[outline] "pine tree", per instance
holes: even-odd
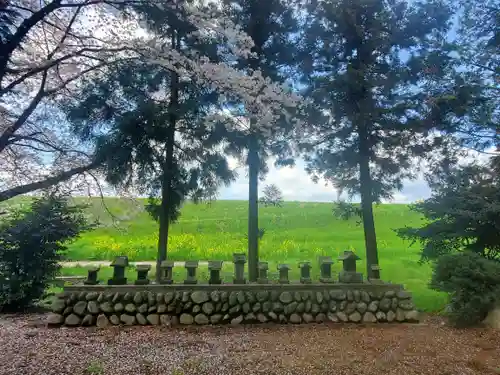
[[[480,151],[486,148],[500,144],[500,28],[500,4],[494,0],[473,0],[469,1],[461,0],[458,4],[458,28],[455,43],[459,58],[464,66],[462,76],[464,80],[481,88],[480,95],[488,99],[476,106],[471,114],[474,121],[469,121],[468,126],[453,130],[460,134],[467,146]]]
[[[253,0],[224,0],[225,13],[246,33],[254,40],[252,51],[255,54],[247,59],[240,59],[236,62],[238,68],[248,72],[260,70],[263,76],[277,82],[285,82],[294,62],[293,53],[292,34],[297,31],[297,23],[293,9],[288,1],[280,0],[271,0],[267,1]],[[239,106],[235,105],[232,110],[248,121],[248,128],[234,134],[233,143],[229,150],[240,156],[242,151],[246,150],[246,164],[248,166],[249,184],[248,217],[248,258],[249,280],[256,281],[258,270],[258,241],[259,237],[258,216],[258,190],[259,176],[264,176],[267,171],[266,160],[272,154],[278,156],[278,164],[289,165],[294,162],[289,158],[291,153],[286,133],[290,130],[290,123],[284,118],[278,120],[272,132],[262,133],[260,125],[247,109],[234,111]]]
[[[217,92],[173,71],[140,61],[130,61],[122,64],[102,81],[89,83],[83,94],[68,111],[78,133],[85,139],[97,141],[96,149],[105,166],[107,179],[111,184],[137,188],[140,192],[149,194],[148,212],[159,222],[157,269],[167,257],[169,226],[178,218],[180,205],[189,196],[202,197],[204,187],[212,189],[221,183],[229,183],[235,176],[229,168],[223,148],[227,135],[223,124],[208,124],[205,120],[213,111],[219,99]],[[189,36],[195,30],[176,13],[168,12],[159,12],[157,8],[145,4],[137,10],[142,13],[153,30],[169,37],[172,49],[203,54],[216,60],[218,45],[208,42],[201,44]],[[99,135],[99,129],[104,129],[104,134]],[[161,275],[157,271],[157,281]]]
[[[457,2],[449,2],[455,11],[456,30],[448,35],[449,47],[453,52],[452,56],[459,64],[453,75],[455,79],[454,87],[433,98],[435,113],[452,108],[455,115],[454,121],[448,121],[442,124],[440,130],[449,138],[453,139],[455,150],[450,148],[443,153],[446,157],[436,163],[431,163],[430,173],[426,176],[431,185],[438,186],[442,183],[443,178],[453,172],[459,159],[454,151],[447,155],[450,151],[460,150],[462,155],[472,150],[492,155],[494,159],[492,163],[493,171],[500,170],[500,157],[498,153],[500,149],[500,81],[498,77],[500,73],[500,8],[498,2],[473,0],[472,1],[461,0]],[[496,146],[496,157],[494,150]]]
[[[487,259],[499,261],[500,257],[500,239],[498,235],[498,223],[500,212],[499,180],[500,158],[498,154],[500,142],[499,120],[500,110],[500,82],[495,80],[500,70],[500,7],[497,1],[459,1],[456,8],[458,31],[453,42],[457,57],[462,64],[462,68],[459,77],[468,84],[462,86],[462,90],[474,88],[470,92],[480,99],[468,111],[468,121],[455,123],[443,129],[460,140],[460,144],[473,149],[492,154],[486,163],[474,161],[469,164],[458,166],[448,162],[437,166],[427,178],[433,192],[431,197],[412,206],[414,210],[424,215],[428,222],[420,228],[406,227],[397,231],[402,238],[422,243],[422,261],[435,260],[446,254],[462,251],[472,251]],[[488,152],[493,147],[497,147],[497,154]],[[448,103],[456,97],[452,96]]]
[[[419,166],[412,161],[448,145],[448,141],[435,131],[450,127],[461,107],[469,108],[473,99],[469,91],[456,95],[461,82],[455,80],[458,62],[449,55],[449,48],[445,38],[450,28],[452,11],[441,1],[410,3],[402,1],[364,0],[339,0],[325,2],[309,1],[302,46],[303,83],[307,86],[303,95],[314,99],[317,109],[311,115],[315,120],[304,138],[309,142],[302,142],[309,171],[315,178],[322,176],[351,196],[360,194],[366,251],[367,273],[371,277],[371,265],[378,264],[378,253],[372,204],[384,198],[390,198],[394,189],[401,189],[404,179],[415,178]]]
[[[408,226],[397,230],[398,236],[413,242],[419,242],[422,246],[421,261],[435,260],[446,254],[451,254],[463,251],[471,251],[487,259],[500,261],[500,194],[498,173],[491,162],[482,164],[476,163],[462,167],[453,167],[446,173],[436,177],[432,185],[433,193],[430,198],[411,206],[413,210],[421,214],[427,219],[424,226],[417,228]]]
[[[500,72],[500,4],[494,0],[473,0],[469,1],[463,0],[458,1],[460,13],[458,19],[457,43],[462,47],[462,55],[465,61],[480,70],[498,75]]]

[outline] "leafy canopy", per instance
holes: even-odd
[[[174,221],[178,218],[180,205],[188,195],[197,200],[205,195],[204,189],[211,189],[232,180],[234,176],[228,165],[223,151],[227,133],[223,123],[217,122],[208,123],[205,119],[215,112],[219,97],[218,91],[198,81],[143,61],[126,61],[115,71],[98,81],[91,81],[84,89],[80,99],[70,105],[69,114],[75,123],[75,129],[83,139],[95,140],[97,157],[103,160],[107,179],[112,185],[135,189],[149,196],[147,209],[154,219],[159,219],[161,211],[162,189],[168,189],[168,219]],[[195,28],[177,13],[167,12],[163,15],[156,7],[148,7],[147,3],[138,9],[144,16],[153,32],[170,35],[177,51],[187,54],[195,53],[211,57],[214,61],[218,59],[218,45],[212,40],[207,40],[203,43],[193,35]]]
[[[479,165],[475,164],[460,168],[454,168],[442,175],[438,181],[434,181],[434,188],[431,198],[411,206],[413,210],[422,214],[427,222],[421,227],[405,227],[397,230],[398,235],[413,242],[419,242],[422,246],[422,261],[434,260],[443,255],[457,252],[468,251],[479,255],[487,259],[500,261],[500,190],[498,172],[489,165]]]
[[[312,123],[303,136],[302,147],[306,154],[307,168],[315,180],[321,176],[352,196],[361,192],[361,184],[369,184],[371,202],[384,198],[391,198],[394,189],[401,189],[403,180],[416,177],[418,169],[414,158],[424,157],[445,144],[444,139],[432,132],[449,125],[457,117],[452,115],[459,107],[468,105],[470,96],[467,91],[453,102],[443,100],[442,104],[436,102],[455,93],[458,83],[455,70],[459,62],[451,58],[445,37],[450,29],[452,11],[444,1],[419,2],[368,0],[337,0],[325,2],[310,1],[301,43],[304,96],[312,98],[316,105],[311,111]],[[370,181],[361,182],[360,167],[363,163],[369,166]]]

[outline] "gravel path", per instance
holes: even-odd
[[[230,327],[196,327],[170,329],[155,327],[114,328],[103,330],[92,328],[64,328],[48,329],[44,327],[41,314],[18,317],[0,317],[0,375],[166,375],[241,374],[342,375],[346,374],[365,375],[484,375],[500,373],[500,333],[484,329],[456,330],[445,327],[438,321],[420,325],[390,325],[373,327],[357,325],[325,325]]]

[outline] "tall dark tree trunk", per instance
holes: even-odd
[[[156,280],[159,284],[161,277],[160,268],[161,262],[167,259],[168,240],[170,221],[169,210],[170,212],[171,198],[173,193],[172,186],[174,155],[174,147],[178,105],[179,95],[179,90],[178,86],[179,78],[177,74],[172,71],[170,76],[171,78],[170,88],[171,98],[169,105],[169,112],[168,129],[166,138],[165,155],[165,159],[163,168],[162,195],[159,220],[159,228],[158,251],[156,270]],[[180,48],[180,39],[174,30],[172,33],[172,48]]]
[[[370,158],[370,151],[368,143],[368,132],[365,124],[361,124],[359,127],[359,151],[360,183],[361,206],[366,252],[367,277],[371,279],[372,275],[371,265],[378,264],[378,254],[377,243],[372,203],[373,205],[372,183],[369,164]]]
[[[158,251],[156,270],[156,281],[159,282],[161,278],[160,270],[161,262],[167,259],[168,240],[170,220],[169,209],[171,200],[172,186],[173,151],[174,147],[173,143],[175,132],[175,120],[169,123],[169,129],[167,143],[165,149],[165,159],[162,184],[160,213],[159,218],[159,228]]]
[[[259,174],[260,166],[260,159],[259,155],[260,147],[256,134],[251,134],[249,139],[248,158],[249,175],[248,228],[248,273],[250,282],[256,282],[258,277],[259,247],[259,233],[258,216],[259,218],[258,195]],[[257,0],[250,2],[250,21],[248,27],[248,33],[254,42],[252,50],[257,56],[249,59],[249,65],[252,70],[256,71],[261,67],[263,54],[262,49],[266,39],[262,32],[261,15]],[[251,119],[250,129],[254,131],[257,124]]]
[[[249,179],[248,224],[248,264],[249,282],[256,282],[258,275],[258,266],[259,258],[258,254],[259,240],[258,213],[258,178],[260,162],[259,155],[259,146],[256,137],[252,136],[251,135],[248,154]]]

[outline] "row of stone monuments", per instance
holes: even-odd
[[[338,259],[343,262],[343,269],[339,274],[339,283],[363,283],[363,274],[356,271],[356,261],[361,260],[353,251],[345,251]],[[108,285],[127,285],[125,270],[129,265],[128,256],[119,256],[110,264],[113,268],[113,276],[108,281]],[[233,284],[246,284],[244,269],[246,261],[246,255],[242,253],[233,253],[234,273]],[[319,259],[321,283],[334,283],[331,267],[333,263],[332,257],[322,255]],[[208,284],[222,284],[220,273],[224,261],[208,261],[209,276]],[[162,261],[160,268],[161,275],[160,284],[173,284],[173,275],[174,261]],[[138,285],[149,285],[148,273],[151,269],[151,264],[136,264],[137,278],[133,284]],[[187,274],[183,284],[197,284],[196,271],[198,267],[198,261],[186,261],[185,266]],[[300,270],[300,282],[304,284],[312,283],[311,274],[311,262],[300,262],[299,266]],[[291,267],[287,264],[278,264],[279,284],[290,284],[289,273]],[[269,267],[267,262],[259,262],[258,266],[259,272],[257,283],[266,284],[270,282],[267,275]],[[90,267],[84,285],[95,285],[99,283],[98,277],[99,267]],[[369,281],[373,283],[381,283],[378,265],[372,265],[373,276]]]

